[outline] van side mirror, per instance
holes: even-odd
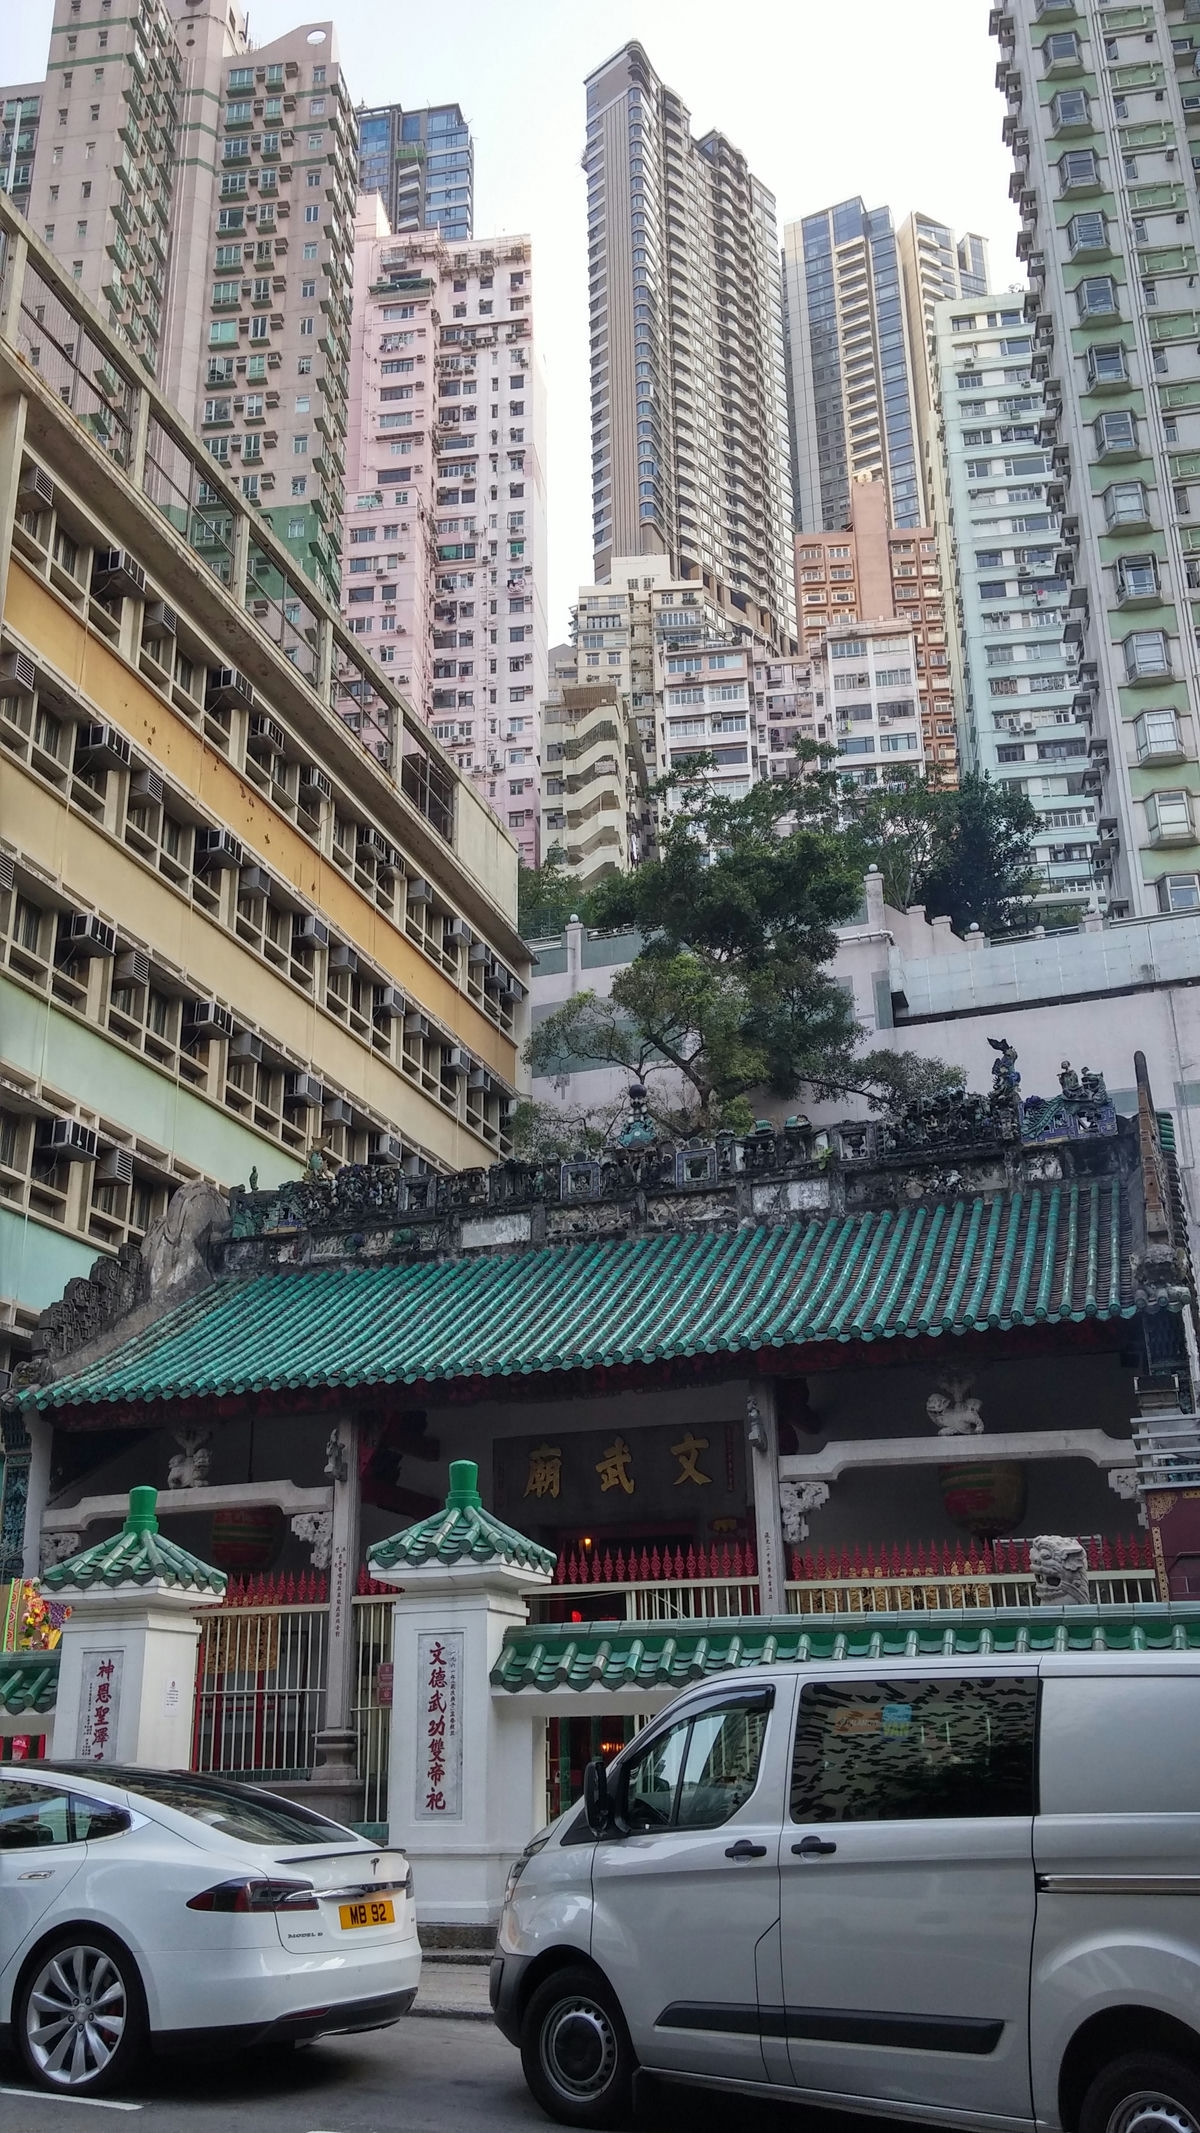
[[[591,1832],[598,1837],[605,1835],[611,1826],[611,1817],[606,1766],[602,1759],[593,1759],[584,1768],[584,1817]]]

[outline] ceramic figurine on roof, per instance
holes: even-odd
[[[1021,1077],[1016,1067],[1017,1051],[1007,1039],[988,1037],[987,1042],[998,1055],[992,1065],[993,1094],[995,1098],[1015,1097],[1020,1084]]]
[[[658,1130],[648,1113],[648,1103],[647,1092],[643,1084],[635,1081],[629,1087],[630,1116],[623,1126],[617,1138],[619,1146],[625,1149],[633,1150],[654,1147],[659,1139]]]

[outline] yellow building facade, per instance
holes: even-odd
[[[140,1236],[182,1180],[283,1182],[319,1152],[323,1164],[390,1159],[415,1172],[488,1164],[504,1154],[527,1014],[528,956],[516,931],[516,850],[494,816],[321,598],[249,500],[162,398],[21,218],[0,198],[0,1341],[20,1353],[37,1314],[98,1256]]]

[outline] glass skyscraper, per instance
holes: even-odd
[[[425,228],[437,229],[448,244],[471,241],[473,233],[473,146],[469,129],[458,103],[407,111],[398,105],[360,111],[359,189],[380,193],[394,234]]]

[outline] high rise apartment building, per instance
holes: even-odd
[[[321,588],[336,595],[339,521],[343,486],[357,148],[354,115],[341,76],[332,24],[309,24],[252,50],[237,0],[142,0],[122,14],[103,0],[85,14],[83,0],[55,0],[48,69],[32,153],[27,212],[34,227],[185,416],[203,430],[210,451]]]
[[[1068,634],[1079,656],[1074,705],[1087,738],[1082,782],[1099,807],[1093,866],[1115,914],[1200,908],[1200,647],[1200,305],[1197,286],[1200,215],[1191,167],[1200,154],[1200,21],[1190,0],[1147,0],[1135,7],[1102,6],[1098,0],[1020,0],[993,8],[991,25],[1002,47],[996,79],[1008,102],[1004,133],[1012,149],[1031,289],[1026,308],[1033,339],[1032,367],[1047,393],[1042,433],[1052,457],[1051,498],[1062,514],[1055,554],[1058,574],[1074,583]]]
[[[379,192],[392,231],[398,235],[422,229],[436,229],[449,244],[469,242],[473,234],[473,142],[458,103],[407,111],[397,105],[359,110],[359,188],[364,193]]]
[[[861,786],[876,786],[900,771],[924,772],[927,763],[916,695],[915,641],[911,632],[890,621],[831,624],[813,667],[814,701],[833,723],[839,777]]]
[[[1019,787],[1037,809],[1038,914],[1051,920],[1066,907],[1090,900],[1094,885],[1091,863],[1098,837],[1095,777],[1068,629],[1078,630],[1078,609],[1069,607],[1070,587],[1061,573],[1061,545],[1051,495],[1053,468],[1041,431],[1046,412],[1043,386],[1032,377],[1033,339],[1019,296],[940,304],[935,311],[935,351],[942,436],[938,517],[951,611],[951,661],[967,768]]]
[[[978,236],[955,239],[946,226],[914,213],[897,234],[890,208],[869,209],[856,197],[788,225],[784,232],[784,278],[789,418],[796,525],[809,532],[836,531],[848,521],[852,487],[859,479],[884,480],[891,522],[898,528],[928,524],[930,502],[919,440],[931,389],[925,347],[929,305],[936,299],[986,285],[986,246]]]
[[[423,1172],[489,1163],[504,1152],[520,1073],[526,953],[516,932],[516,855],[485,804],[296,565],[63,269],[0,201],[8,303],[0,328],[0,854],[0,1362],[27,1350],[31,1327],[68,1281],[142,1236],[179,1185],[204,1176],[223,1184],[299,1180],[314,1149],[327,1167],[380,1159],[399,1193],[421,1193]]]
[[[797,602],[802,652],[810,659],[818,657],[828,632],[855,621],[903,621],[913,637],[915,701],[912,708],[920,720],[926,765],[941,783],[953,784],[957,777],[956,723],[938,534],[933,525],[896,529],[888,525],[886,486],[882,479],[862,479],[853,484],[847,526],[835,533],[796,533],[795,540]]]
[[[717,131],[694,141],[687,109],[655,73],[642,47],[632,42],[588,78],[585,165],[588,199],[595,574],[602,584],[619,557],[665,557],[673,578],[690,582],[723,612],[783,650],[795,636],[788,530],[790,511],[778,240],[774,200],[736,149]]]
[[[911,373],[914,381],[918,438],[927,508],[932,511],[937,493],[935,461],[938,444],[935,415],[937,382],[932,343],[936,325],[936,306],[942,302],[986,295],[989,285],[988,242],[976,232],[957,235],[950,227],[916,210],[901,224],[897,237],[907,319]]]
[[[532,247],[525,236],[451,247],[433,230],[393,238],[376,195],[360,200],[357,226],[350,424],[341,602],[351,629],[389,672],[500,817],[528,865],[536,863],[540,828],[539,713],[547,688],[544,390],[535,345]]]

